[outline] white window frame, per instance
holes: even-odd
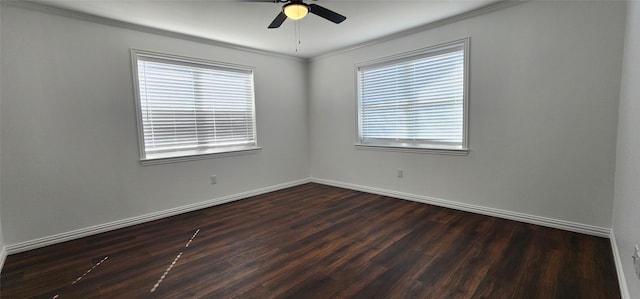
[[[140,162],[143,166],[214,158],[241,155],[256,153],[262,149],[258,146],[257,131],[257,125],[255,95],[255,84],[252,88],[253,92],[252,97],[253,107],[252,111],[254,144],[245,146],[229,147],[212,147],[203,149],[169,152],[165,154],[155,154],[151,156],[146,155],[140,90],[138,67],[138,61],[140,57],[162,61],[173,62],[178,65],[193,65],[197,67],[236,70],[240,72],[250,72],[253,86],[253,78],[254,68],[246,66],[181,56],[142,50],[135,49],[131,49],[132,69],[134,86],[135,102],[137,117],[139,152]]]
[[[357,115],[356,140],[355,145],[357,149],[425,153],[456,155],[467,155],[469,151],[468,143],[469,113],[469,69],[470,61],[469,56],[470,38],[466,38],[424,48],[357,64],[355,66],[356,96],[357,108],[356,106]],[[419,145],[402,143],[386,142],[372,143],[374,142],[363,142],[362,133],[362,116],[361,79],[360,72],[362,68],[367,69],[413,60],[419,59],[460,47],[462,47],[464,53],[463,98],[463,107],[462,146],[453,146],[455,147],[433,143],[424,143]]]

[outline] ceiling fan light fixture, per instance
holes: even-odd
[[[284,14],[289,18],[294,20],[298,20],[303,18],[307,15],[309,11],[309,7],[306,4],[302,3],[290,3],[285,5],[284,4],[283,10]]]

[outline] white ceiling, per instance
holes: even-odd
[[[346,16],[347,20],[340,24],[336,24],[314,15],[310,15],[299,21],[300,43],[296,49],[295,21],[287,20],[279,29],[266,29],[280,11],[283,4],[226,0],[33,0],[32,2],[117,20],[252,48],[301,57],[312,57],[386,36],[462,13],[496,2],[496,0],[425,0],[419,1],[373,0],[321,0],[312,2]]]

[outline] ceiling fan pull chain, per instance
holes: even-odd
[[[297,34],[298,34],[297,38],[297,42],[300,46],[301,42],[301,27],[299,21],[295,22],[297,23]]]
[[[294,35],[295,51],[298,52],[300,43],[300,25],[298,20],[295,20],[294,23]]]

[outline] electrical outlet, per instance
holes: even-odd
[[[404,173],[403,169],[399,168],[397,170],[397,177],[399,178],[403,178],[404,174]]]
[[[634,253],[632,257],[633,258],[635,274],[638,279],[640,279],[640,250],[638,245],[636,244],[634,248]]]
[[[210,181],[212,185],[215,185],[217,182],[217,176],[215,175],[211,175],[210,177]]]

